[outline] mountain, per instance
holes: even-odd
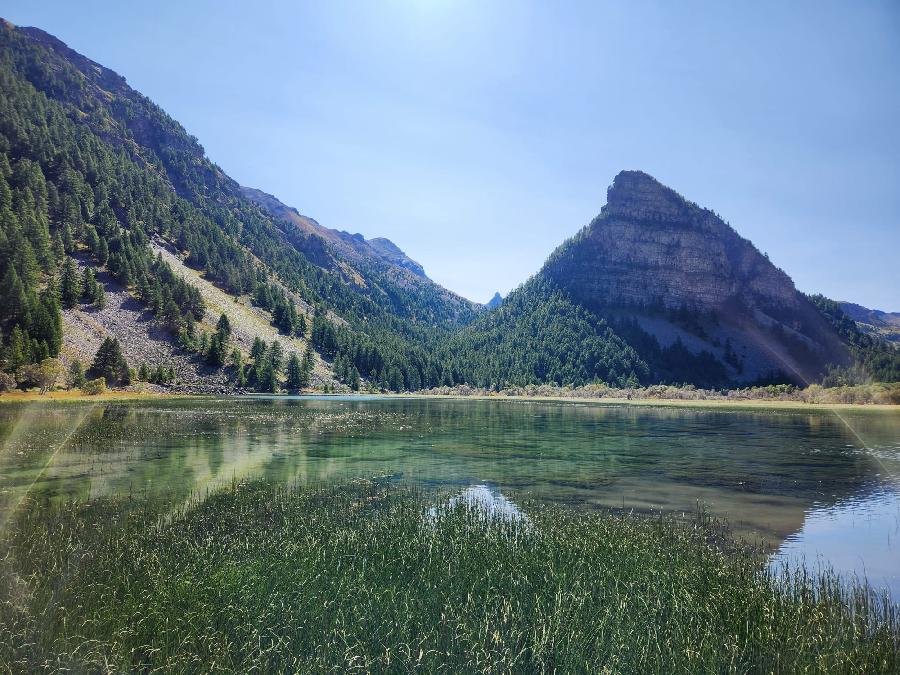
[[[275,197],[258,189],[242,187],[241,191],[244,196],[258,204],[275,218],[291,224],[299,230],[319,238],[336,249],[335,254],[330,260],[331,265],[339,268],[338,261],[343,258],[364,259],[371,263],[380,263],[409,271],[421,279],[430,281],[419,263],[411,259],[393,242],[385,238],[375,238],[367,240],[360,234],[352,234],[322,226],[315,220],[299,213],[296,208],[287,206]],[[445,289],[450,301],[461,300]]]
[[[378,237],[368,240],[366,243],[386,261],[408,270],[421,277],[428,278],[421,264],[411,259],[395,244],[387,238]]]
[[[494,309],[500,306],[503,302],[503,298],[499,292],[495,292],[491,299],[485,304],[485,308],[490,309]]]
[[[130,364],[147,355],[184,371],[177,379],[202,383],[212,377],[222,380],[219,348],[208,354],[219,312],[250,326],[262,319],[280,334],[276,361],[311,344],[317,354],[316,370],[322,383],[368,379],[403,388],[417,388],[441,370],[430,345],[474,318],[480,307],[436,285],[418,266],[387,240],[371,240],[324,228],[264,193],[244,189],[208,159],[198,141],[117,73],[73,51],[56,38],[36,28],[18,28],[4,21],[0,29],[0,207],[3,211],[0,244],[0,298],[5,306],[0,325],[4,341],[4,366],[7,371],[58,353],[67,363],[85,352],[70,349],[71,326],[90,326],[89,346],[107,334],[119,338]],[[69,292],[61,304],[54,285],[65,283],[73,262],[103,281],[110,298],[122,299],[114,317]],[[210,295],[217,292],[231,298],[232,305]],[[246,363],[250,345],[238,342]],[[151,342],[169,346],[145,350]]]
[[[891,342],[900,343],[900,312],[887,312],[880,310],[867,308],[858,304],[844,301],[839,303],[845,315],[854,321],[863,331],[877,335]]]
[[[3,22],[0,26],[0,387],[37,384],[41,374],[33,365],[58,356],[66,367],[89,365],[99,347],[114,337],[133,373],[122,367],[117,351],[107,343],[107,360],[91,373],[121,384],[135,377],[190,391],[277,390],[286,375],[291,387],[375,387],[396,391],[466,383],[488,387],[548,382],[577,385],[600,380],[623,385],[669,382],[720,387],[758,382],[812,382],[826,371],[835,382],[845,382],[861,368],[867,377],[900,379],[900,353],[829,299],[798,293],[789,277],[712,212],[693,204],[644,173],[628,170],[616,176],[599,217],[553,252],[541,270],[498,304],[499,294],[484,308],[439,286],[393,242],[325,227],[264,191],[239,185],[208,158],[196,138],[116,73],[74,51],[48,33]]]
[[[586,227],[554,251],[537,275],[507,297],[499,311],[477,319],[455,339],[475,365],[472,377],[480,378],[477,353],[485,335],[532,333],[547,363],[508,365],[519,381],[549,376],[582,383],[596,379],[684,382],[714,386],[772,380],[810,382],[821,376],[826,363],[848,364],[849,350],[817,308],[794,287],[792,280],[713,212],[688,201],[647,174],[637,171],[623,171],[616,176],[600,214]],[[555,318],[535,322],[529,317],[542,315],[545,303],[556,303],[571,323],[564,326]],[[570,336],[577,334],[582,342],[591,335],[590,358]],[[500,374],[487,365],[490,376]]]

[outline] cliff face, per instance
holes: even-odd
[[[766,259],[749,241],[745,240],[711,211],[696,206],[642,172],[628,171],[619,174],[608,191],[608,202],[598,217],[572,241],[557,251],[548,263],[545,273],[583,302],[601,309],[612,305],[646,307],[656,305],[671,309],[686,308],[707,312],[719,310],[728,303],[740,300],[754,307],[767,307],[774,311],[794,309],[801,300],[790,278]]]
[[[743,358],[747,368],[737,367],[731,375],[748,381],[780,370],[800,381],[813,378],[825,363],[846,361],[846,350],[812,305],[796,289],[791,279],[713,212],[688,201],[647,174],[634,170],[619,173],[608,191],[608,201],[597,218],[552,254],[541,274],[583,306],[602,315],[627,316],[639,319],[643,327],[664,343],[680,338],[688,345],[724,357],[719,346],[727,340],[738,349],[736,364]],[[692,316],[693,329],[685,331],[669,318],[676,314]]]

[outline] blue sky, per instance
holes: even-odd
[[[799,288],[888,310],[900,310],[900,8],[897,2],[654,3],[409,0],[242,3],[185,1],[155,3],[12,0],[0,12],[15,24],[42,27],[89,57],[121,73],[198,137],[211,158],[241,183],[268,191],[327,226],[392,239],[443,285],[479,302],[497,290],[506,293],[536,271],[552,249],[598,214],[614,175],[621,169],[643,169],[699,204],[713,208],[790,274]]]

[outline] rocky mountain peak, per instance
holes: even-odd
[[[663,185],[651,176],[641,171],[622,171],[615,178],[607,193],[607,203],[603,210],[604,214],[640,221],[673,222],[684,219],[686,210],[692,205],[673,190]]]
[[[503,302],[503,298],[499,292],[495,292],[495,293],[489,301],[484,305],[488,309],[493,309],[500,306]]]

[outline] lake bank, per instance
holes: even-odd
[[[274,394],[255,393],[213,394],[108,389],[100,394],[90,395],[77,390],[56,390],[42,394],[37,391],[13,391],[0,393],[0,403],[29,402],[97,402],[137,400],[192,399],[259,397],[284,398],[311,398],[356,399],[363,400],[375,398],[397,399],[510,401],[569,402],[629,406],[646,406],[700,408],[721,408],[823,410],[875,410],[900,412],[900,404],[866,403],[818,403],[795,400],[757,399],[712,399],[566,396],[562,395],[515,395],[491,393],[464,394],[460,393],[363,393],[359,392],[329,393],[310,391],[292,395],[285,392]]]
[[[417,398],[441,400],[525,401],[546,402],[566,402],[651,407],[671,407],[725,409],[730,408],[755,409],[814,410],[872,410],[900,412],[900,404],[826,403],[810,403],[802,401],[768,400],[686,399],[638,398],[559,396],[506,395],[500,394],[491,395],[435,394],[382,394],[381,396],[413,399]]]
[[[127,401],[204,398],[200,395],[175,393],[171,392],[138,391],[118,389],[108,389],[101,393],[92,395],[78,390],[58,390],[42,393],[35,391],[13,391],[0,393],[0,403],[44,402],[53,403],[78,402],[92,402],[97,403],[115,401]]]
[[[476,503],[448,495],[370,482],[286,488],[263,483],[239,484],[186,507],[128,507],[126,501],[93,500],[50,507],[33,504],[11,526],[5,541],[15,540],[15,554],[2,556],[5,577],[14,581],[15,593],[0,605],[0,628],[7,637],[0,648],[0,662],[5,670],[31,670],[39,665],[73,669],[277,671],[450,669],[471,672],[604,670],[619,672],[825,671],[848,672],[894,672],[900,664],[900,623],[895,607],[862,587],[797,568],[787,577],[772,572],[752,548],[734,541],[717,523],[702,515],[680,519],[525,505],[492,516]]]

